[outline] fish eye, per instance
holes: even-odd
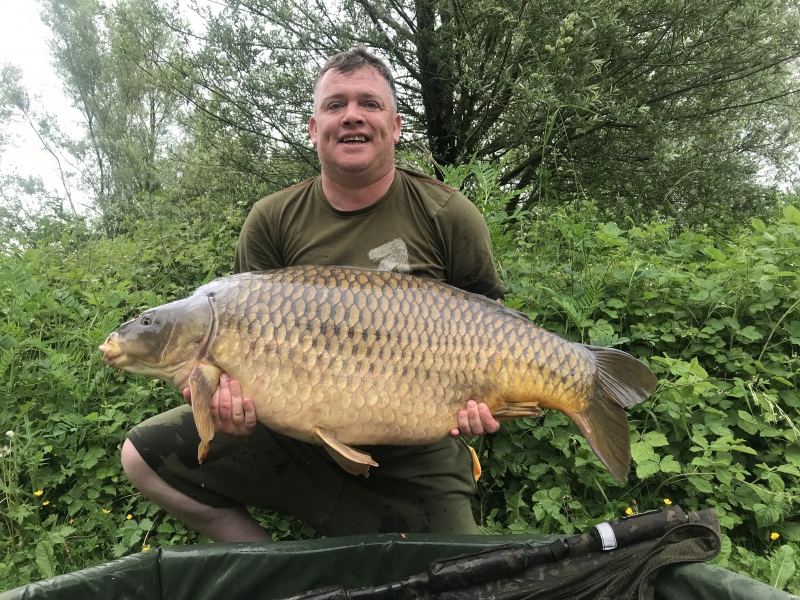
[[[150,317],[148,316],[144,317],[143,316],[141,323],[146,326],[151,325],[152,321]]]

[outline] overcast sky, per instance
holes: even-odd
[[[38,97],[35,106],[56,115],[61,129],[72,135],[80,135],[80,114],[72,107],[62,91],[62,86],[51,65],[48,43],[50,33],[39,17],[40,5],[36,0],[0,0],[0,64],[13,64],[24,72],[23,82],[30,95]],[[10,128],[14,138],[13,146],[0,155],[0,172],[9,173],[15,170],[20,176],[39,175],[48,188],[63,194],[55,159],[44,151],[29,126],[19,123]],[[73,189],[73,200],[81,205],[87,199]]]

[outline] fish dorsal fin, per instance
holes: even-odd
[[[219,384],[219,379],[222,371],[214,365],[206,363],[200,363],[192,369],[188,381],[191,394],[192,408],[195,422],[201,441],[198,448],[198,462],[202,463],[209,451],[209,442],[213,439],[215,431],[211,414],[211,399]]]
[[[323,444],[326,450],[337,463],[347,472],[356,475],[369,476],[369,466],[379,466],[369,454],[354,449],[338,441],[335,437],[325,430],[319,427],[313,427],[311,431]]]

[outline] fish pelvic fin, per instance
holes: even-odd
[[[368,478],[370,466],[379,466],[368,453],[362,452],[350,447],[337,440],[332,434],[321,428],[316,426],[311,429],[311,433],[316,437],[323,442],[324,447],[328,453],[345,471],[354,475],[362,475]]]
[[[213,439],[215,431],[211,413],[211,399],[219,384],[219,380],[222,370],[215,366],[207,363],[202,363],[195,366],[190,373],[188,380],[191,396],[193,414],[195,422],[201,441],[198,448],[198,462],[202,463],[208,454],[210,441]]]
[[[634,405],[644,400],[655,388],[658,382],[657,378],[647,366],[625,352],[609,348],[587,346],[594,356],[597,366],[597,376],[593,398],[588,402],[585,410],[578,412],[565,412],[575,422],[593,450],[600,460],[618,481],[625,482],[630,469],[631,454],[630,441],[630,431],[626,413],[623,407]]]

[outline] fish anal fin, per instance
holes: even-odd
[[[339,441],[331,434],[325,430],[319,427],[313,427],[311,431],[313,435],[322,441],[326,450],[333,459],[347,472],[356,475],[369,476],[369,466],[379,466],[369,454],[354,449]]]
[[[191,396],[193,414],[195,422],[201,441],[198,448],[198,462],[203,463],[209,451],[209,442],[213,439],[215,431],[211,414],[211,399],[219,384],[219,380],[222,370],[214,365],[206,363],[200,363],[193,368],[188,379]]]
[[[541,412],[538,402],[523,402],[519,403],[511,403],[499,408],[492,410],[492,416],[499,421],[503,421],[527,417],[536,417],[540,416]]]

